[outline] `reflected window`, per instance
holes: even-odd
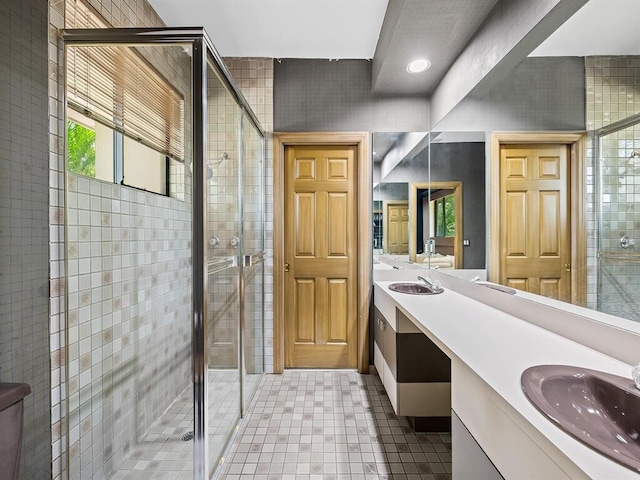
[[[431,201],[434,205],[435,235],[437,237],[455,237],[455,214],[454,195],[452,194]]]

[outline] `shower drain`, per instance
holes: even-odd
[[[185,442],[187,442],[193,440],[195,435],[194,431],[190,431],[182,435],[181,440]]]

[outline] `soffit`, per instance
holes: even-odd
[[[498,0],[390,0],[389,5],[374,58],[372,86],[374,91],[380,93],[420,93],[429,94],[441,79],[455,58],[469,41],[496,4]],[[425,72],[417,74],[409,74],[406,70],[407,64],[413,60],[423,57],[431,61],[431,68]]]

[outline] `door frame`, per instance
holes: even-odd
[[[502,145],[527,144],[561,144],[570,146],[570,183],[569,200],[571,216],[571,303],[586,306],[587,244],[586,213],[586,177],[585,168],[587,137],[586,132],[491,132],[489,165],[490,179],[489,231],[490,237],[488,242],[489,250],[488,278],[494,282],[498,282],[500,277],[500,205],[500,150]]]
[[[411,261],[416,262],[417,242],[417,227],[416,222],[411,222],[411,219],[415,219],[417,208],[417,198],[419,189],[445,189],[454,191],[455,228],[454,247],[454,268],[459,269],[463,269],[463,240],[464,236],[463,227],[463,185],[462,181],[438,181],[436,182],[419,182],[410,184],[409,195],[410,199],[409,204],[410,226],[409,253]]]
[[[371,249],[373,232],[371,219],[373,210],[372,189],[372,168],[370,154],[370,134],[366,132],[275,132],[273,139],[274,156],[273,173],[274,182],[273,189],[274,277],[273,305],[274,309],[273,365],[274,373],[284,372],[285,338],[284,272],[285,184],[285,147],[300,145],[340,145],[357,147],[357,162],[356,167],[357,185],[356,200],[358,236],[357,241],[357,286],[357,368],[359,373],[369,373],[369,309],[372,287],[372,274]]]

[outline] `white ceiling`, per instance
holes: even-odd
[[[222,57],[238,57],[357,59],[373,59],[372,90],[377,93],[400,93],[429,94],[498,0],[197,0],[148,0],[168,26],[204,26]],[[640,55],[640,0],[589,0],[587,4],[536,49],[532,56]],[[432,62],[432,68],[423,74],[412,76],[405,71],[406,62],[420,56],[428,57]]]
[[[529,56],[586,56],[609,55],[640,55],[640,0],[591,0],[583,7],[536,49]]]
[[[221,56],[228,57],[313,58],[349,59],[369,59],[373,57],[387,5],[388,0],[150,0],[151,4],[168,26],[204,26]]]
[[[350,58],[369,59],[373,57],[387,6],[389,0],[149,0],[168,26],[204,26],[222,56],[240,56],[286,58]],[[591,0],[533,52],[530,56],[640,55],[640,0]]]

